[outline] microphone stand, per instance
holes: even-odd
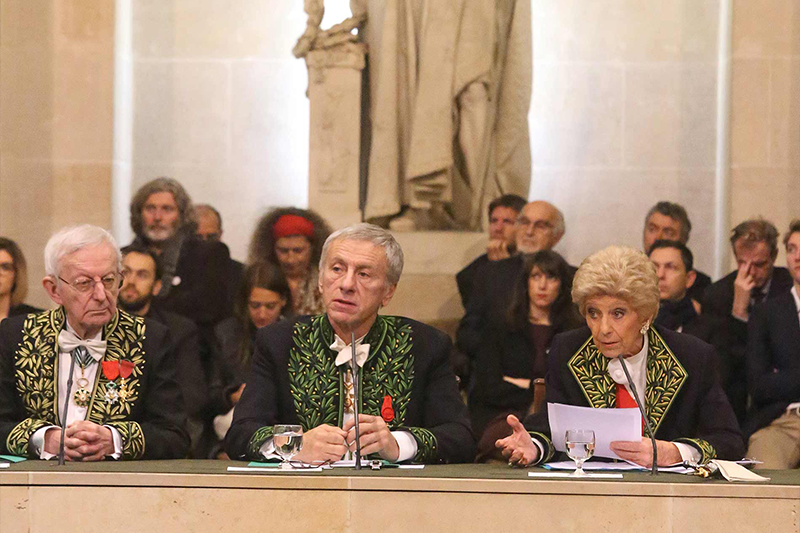
[[[64,402],[63,416],[61,419],[61,438],[59,446],[58,465],[61,466],[65,464],[64,458],[65,452],[65,431],[67,423],[67,419],[70,395],[73,383],[73,376],[76,357],[72,353],[68,379],[67,384],[67,390]]]
[[[622,355],[620,354],[617,358],[619,359],[626,377],[628,385],[630,388],[644,421],[646,430],[651,440],[653,451],[653,457],[651,469],[651,475],[656,476],[658,473],[657,458],[657,444],[649,421],[642,406],[642,402],[634,385]]]
[[[355,470],[361,470],[361,453],[360,436],[359,413],[359,395],[360,391],[359,378],[359,369],[356,358],[356,348],[354,332],[351,332],[351,366],[353,381],[353,391],[354,399],[353,403],[354,423],[356,445],[355,456]]]

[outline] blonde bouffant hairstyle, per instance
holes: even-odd
[[[652,321],[658,313],[660,298],[657,273],[654,265],[644,253],[629,247],[617,246],[610,246],[587,257],[581,264],[574,277],[572,292],[572,299],[577,305],[581,314],[585,317],[588,299],[599,296],[610,296],[620,298],[628,302],[641,319]]]

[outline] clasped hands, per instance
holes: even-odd
[[[65,461],[99,461],[114,453],[113,435],[110,429],[92,422],[84,420],[74,422],[67,426],[64,439]],[[50,428],[45,432],[44,451],[56,456],[59,452],[61,437],[61,428]]]
[[[502,450],[502,454],[508,461],[510,466],[524,467],[532,464],[539,459],[539,450],[522,424],[516,416],[510,414],[506,419],[513,433],[508,437],[496,441],[495,446]],[[650,439],[644,437],[639,441],[615,441],[610,444],[610,448],[621,458],[649,468],[652,464],[652,445]],[[672,442],[656,440],[658,452],[658,466],[665,466],[671,465],[682,461],[679,450]]]
[[[339,461],[347,451],[356,451],[354,419],[349,421],[341,428],[325,424],[316,427],[304,433],[302,450],[295,456],[296,460],[308,463],[329,462]],[[391,461],[396,461],[399,456],[399,447],[396,440],[383,419],[377,416],[363,414],[359,414],[359,421],[361,452],[362,456],[377,452],[382,458]]]

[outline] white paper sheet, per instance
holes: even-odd
[[[548,403],[548,413],[553,445],[557,451],[566,452],[565,433],[568,429],[576,429],[593,430],[595,434],[595,449],[594,456],[621,459],[610,448],[610,443],[614,441],[639,441],[642,436],[642,420],[638,408],[618,409],[620,408],[603,409],[573,406],[564,404]]]
[[[579,480],[590,478],[613,479],[622,479],[623,475],[620,473],[588,473],[582,476],[574,476],[573,474],[564,472],[529,472],[527,477],[544,478],[563,478]]]
[[[647,468],[628,462],[615,462],[593,461],[588,461],[583,464],[584,471],[639,471],[648,472],[651,468]],[[572,461],[559,461],[547,463],[542,467],[553,471],[564,470],[575,470],[575,463]],[[680,465],[664,466],[658,468],[658,472],[665,472],[687,474],[692,474],[694,470]]]

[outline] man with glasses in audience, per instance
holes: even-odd
[[[38,314],[10,318],[0,323],[0,453],[48,460],[57,456],[63,439],[65,459],[69,461],[96,461],[106,459],[163,459],[184,457],[188,448],[183,402],[176,380],[175,361],[167,329],[161,325],[117,309],[117,298],[123,278],[120,272],[120,252],[112,236],[102,228],[85,225],[63,229],[52,236],[46,247],[44,288],[58,307]]]
[[[482,283],[476,283],[457,332],[457,347],[474,361],[476,352],[484,347],[484,328],[492,324],[499,327],[505,319],[507,310],[510,306],[516,279],[521,274],[523,266],[523,255],[551,249],[560,241],[566,231],[563,213],[553,205],[545,201],[533,201],[524,206],[516,219],[515,237],[516,253],[509,258],[485,264],[474,277]],[[572,276],[575,271],[575,267],[570,267]]]

